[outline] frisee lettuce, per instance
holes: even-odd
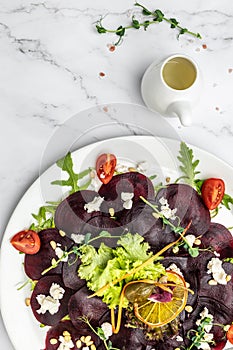
[[[99,290],[104,286],[123,276],[150,258],[153,254],[152,252],[148,252],[149,248],[149,244],[144,241],[143,237],[138,234],[127,233],[118,240],[118,246],[115,248],[111,248],[102,243],[101,244],[98,250],[89,245],[84,245],[81,249],[81,264],[78,271],[79,277],[86,280],[88,288],[95,292]],[[102,292],[98,293],[98,296],[103,298],[103,301],[108,305],[110,309],[118,306],[122,289],[125,284],[132,280],[139,280],[144,279],[157,280],[161,275],[165,274],[165,268],[160,262],[152,262],[126,279],[108,288]],[[126,297],[123,304],[123,307],[127,307],[128,303]]]

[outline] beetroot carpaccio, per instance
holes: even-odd
[[[24,266],[26,275],[36,284],[30,299],[31,312],[39,322],[48,327],[44,350],[67,350],[71,349],[96,350],[116,349],[127,350],[223,349],[226,343],[227,326],[233,323],[233,239],[229,230],[222,224],[214,222],[198,191],[189,185],[182,183],[167,184],[156,191],[153,183],[146,175],[135,171],[113,175],[109,182],[100,186],[98,191],[83,189],[68,196],[56,208],[53,227],[38,232],[42,245],[38,253],[31,255],[25,254]],[[148,277],[140,278],[144,294],[140,294],[140,286],[133,282],[128,290],[126,284],[133,279],[126,279],[133,275],[134,281],[138,281],[137,272],[141,268],[136,262],[141,259],[141,265],[146,264],[135,248],[134,276],[129,267],[127,277],[119,273],[110,283],[101,272],[104,264],[110,275],[119,271],[121,267],[116,264],[118,239],[128,233],[141,237],[150,257],[157,256],[151,264],[159,263],[163,270],[157,280],[147,283]],[[154,326],[148,320],[157,318],[148,314],[145,318],[143,306],[144,299],[155,306],[161,303],[161,311],[172,300],[174,306],[175,291],[178,286],[182,304],[175,318]],[[88,257],[91,261],[87,280],[81,277],[80,266],[88,269],[82,247],[92,245],[92,255]],[[103,296],[96,290],[119,289],[121,297],[114,308],[109,308],[108,303],[114,303],[112,295]],[[166,275],[168,271],[185,284],[179,285],[177,281],[168,283]],[[156,299],[156,293],[167,293],[169,302]],[[93,290],[92,283],[96,265],[99,278]],[[105,261],[99,260],[101,250],[105,249]],[[121,251],[124,256],[126,249],[123,245]],[[166,317],[166,311],[157,317]],[[120,323],[117,331],[117,324],[120,316]]]

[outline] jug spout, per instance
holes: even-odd
[[[167,114],[170,115],[175,115],[179,118],[182,125],[185,126],[190,126],[192,123],[192,115],[191,106],[189,102],[187,101],[177,101],[170,104],[167,109]]]

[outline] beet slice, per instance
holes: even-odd
[[[73,292],[73,291],[68,288],[66,288],[62,280],[61,275],[52,275],[50,276],[46,276],[41,278],[37,283],[33,291],[30,304],[34,315],[37,320],[41,323],[45,325],[54,325],[58,323],[64,316],[68,314],[68,302]],[[64,291],[63,298],[59,299],[60,305],[56,313],[52,314],[48,311],[44,313],[39,313],[38,310],[40,310],[41,306],[37,300],[37,296],[41,295],[46,296],[51,296],[50,289],[53,284],[58,284]]]
[[[61,236],[58,230],[54,228],[51,229],[46,229],[39,232],[39,236],[41,241],[41,247],[38,253],[32,255],[26,254],[25,257],[24,264],[25,272],[29,278],[33,280],[37,280],[42,277],[41,273],[46,269],[52,265],[52,259],[58,259],[58,258],[54,249],[50,243],[55,242],[63,251],[68,249],[75,243],[66,236]],[[58,266],[47,273],[48,275],[55,274],[60,274],[62,270],[62,262]]]
[[[101,215],[101,211],[94,211],[90,213],[84,208],[85,204],[92,202],[95,197],[99,197],[99,194],[97,192],[89,190],[83,190],[74,193],[70,195],[59,204],[56,210],[54,219],[56,227],[64,231],[69,237],[73,233],[79,233],[82,227],[90,218],[94,216]]]
[[[110,208],[114,208],[115,214],[118,217],[120,217],[121,213],[124,209],[123,205],[124,203],[121,198],[121,192],[132,193],[134,194],[132,200],[134,204],[139,201],[139,197],[142,196],[147,199],[154,199],[154,188],[152,183],[150,179],[144,175],[137,172],[128,172],[121,174],[115,175],[108,184],[104,184],[100,187],[99,191],[99,195],[105,199],[105,202],[102,204],[101,209],[104,212],[108,213]]]
[[[171,184],[164,188],[160,189],[156,197],[156,203],[160,209],[161,205],[159,201],[163,196],[167,200],[171,209],[177,209],[176,214],[175,214],[180,220],[180,225],[185,228],[191,221],[191,225],[188,232],[197,236],[204,234],[209,228],[210,224],[210,215],[209,211],[206,206],[205,206],[201,197],[191,186],[184,184]]]
[[[73,253],[69,255],[68,260],[67,262],[63,263],[62,271],[62,275],[63,281],[65,286],[76,291],[85,285],[86,281],[82,279],[78,276],[78,269],[81,263],[81,262],[80,258],[77,258],[76,254]]]
[[[72,322],[65,320],[67,321],[62,321],[60,322],[56,325],[51,327],[47,333],[46,336],[46,340],[45,342],[46,346],[45,350],[57,350],[60,345],[61,345],[61,341],[64,341],[64,336],[66,335],[70,335],[73,345],[72,349],[75,350],[82,349],[86,347],[86,343],[80,339],[84,340],[86,340],[82,338],[83,334],[82,330],[79,330],[73,326]],[[99,338],[95,333],[91,331],[87,324],[86,326],[86,333],[84,333],[92,338],[88,341],[91,341],[96,347],[98,346],[100,342]],[[79,347],[76,346],[78,345]]]
[[[79,290],[70,298],[68,306],[69,315],[73,325],[79,329],[82,329],[84,333],[86,329],[86,323],[81,320],[81,317],[85,316],[89,319],[91,324],[95,328],[100,326],[100,320],[103,315],[109,311],[107,306],[99,297],[95,297],[88,299],[87,297],[94,292],[89,291],[85,285]]]
[[[202,244],[201,243],[201,248],[208,248],[210,247],[218,253],[219,253],[221,258],[232,257],[233,257],[233,237],[229,230],[223,225],[218,223],[211,223],[209,228],[207,232],[202,236],[201,240]]]
[[[107,231],[113,236],[109,238],[105,237],[102,237],[102,238],[92,242],[92,246],[99,247],[101,242],[103,242],[107,245],[111,247],[115,247],[120,235],[123,233],[123,230],[118,222],[112,218],[102,215],[101,217],[100,215],[90,219],[83,227],[81,231],[81,233],[85,235],[85,234],[89,233],[91,234],[91,238],[95,238],[96,237],[103,231]],[[113,238],[113,237],[114,236],[119,236],[115,238]]]

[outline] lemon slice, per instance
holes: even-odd
[[[134,312],[136,317],[140,320],[147,325],[151,327],[159,327],[168,323],[175,319],[182,311],[186,305],[187,302],[188,292],[184,278],[180,275],[174,272],[170,271],[166,273],[167,279],[167,283],[164,283],[164,289],[168,287],[172,289],[172,297],[170,301],[164,302],[148,300],[148,299],[138,303],[134,303]]]

